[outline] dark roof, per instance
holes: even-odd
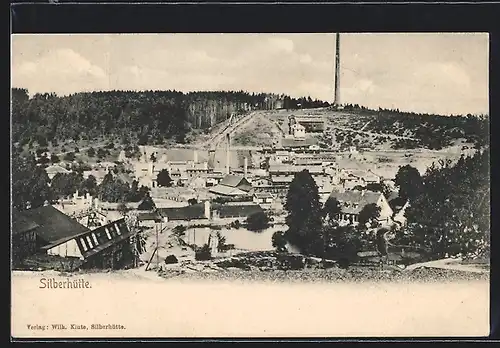
[[[139,212],[137,215],[137,219],[140,221],[156,221],[161,220],[161,216],[158,213],[154,212]]]
[[[285,138],[283,139],[282,140],[282,147],[307,147],[313,145],[317,145],[319,141],[315,138],[298,139],[290,138]]]
[[[264,212],[260,205],[254,204],[246,204],[244,205],[219,205],[215,207],[214,206],[214,210],[218,210],[220,218],[237,217],[247,217],[255,213],[260,212]]]
[[[354,214],[358,214],[367,204],[377,203],[379,199],[383,194],[379,192],[374,192],[366,190],[364,193],[362,191],[354,190],[342,192],[338,191],[332,191],[330,197],[336,198],[341,204],[341,208],[343,213]],[[345,202],[349,203],[349,206],[343,206]],[[352,205],[355,203],[357,205]]]
[[[220,183],[222,185],[228,186],[231,187],[236,187],[243,184],[249,184],[248,182],[243,176],[239,175],[233,175],[229,174],[225,176]]]
[[[12,213],[12,233],[13,235],[23,233],[38,228],[39,226],[37,223],[26,217],[21,214],[17,209],[13,208]]]
[[[82,254],[84,258],[87,258],[98,253],[123,240],[134,234],[134,232],[129,230],[125,222],[124,218],[122,218],[88,232],[84,235],[90,235],[92,234],[96,236],[99,244],[90,249],[86,251]],[[111,239],[107,238],[106,227],[108,229]],[[120,235],[116,231],[116,226],[120,229]]]
[[[166,217],[170,220],[181,220],[198,219],[202,219],[206,218],[205,214],[205,210],[204,203],[199,203],[183,207],[159,208],[158,211],[162,217]]]
[[[58,210],[51,205],[23,211],[22,214],[29,219],[41,226],[37,230],[37,235],[48,244],[52,244],[65,239],[71,238],[87,231],[89,231],[89,229]]]

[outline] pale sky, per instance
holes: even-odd
[[[263,92],[284,93],[295,97],[307,96],[333,102],[335,34],[136,34],[60,35],[12,35],[12,87],[28,88],[30,95],[39,92],[54,92],[60,95],[83,91],[106,90],[164,90],[173,89],[184,92],[210,90],[245,90],[251,92]],[[384,107],[409,111],[447,114],[488,113],[488,71],[489,51],[488,34],[440,34],[341,34],[341,102],[358,104],[373,108]]]

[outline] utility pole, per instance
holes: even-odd
[[[159,255],[158,251],[159,247],[159,233],[157,224],[155,224],[156,236],[156,256],[157,270],[159,267]]]

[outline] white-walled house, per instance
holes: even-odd
[[[338,200],[341,208],[341,213],[338,219],[342,222],[350,222],[354,224],[358,224],[358,218],[359,214],[366,205],[370,204],[374,204],[381,208],[378,222],[383,225],[390,222],[393,215],[393,211],[384,195],[379,192],[374,192],[366,190],[361,191],[355,190],[351,190],[347,191],[343,190],[334,190],[329,196]]]

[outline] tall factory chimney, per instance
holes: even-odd
[[[244,157],[244,177],[246,180],[247,176],[248,166],[248,161],[247,157]]]
[[[226,135],[226,174],[230,174],[230,136],[228,132]]]
[[[335,65],[335,80],[334,99],[334,106],[336,107],[340,106],[340,34],[336,32],[336,44]]]

